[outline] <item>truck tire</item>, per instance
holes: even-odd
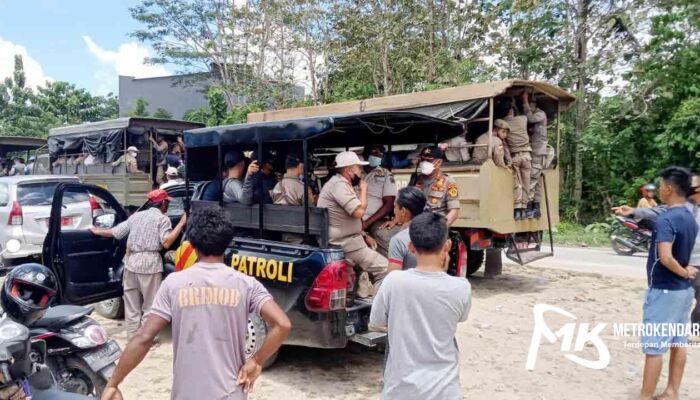
[[[122,298],[118,297],[102,301],[96,304],[95,308],[98,314],[106,318],[111,319],[120,319],[124,318],[124,303]]]
[[[485,255],[485,250],[475,250],[467,249],[467,276],[470,276],[476,272],[480,269],[483,263]]]

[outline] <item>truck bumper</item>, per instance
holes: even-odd
[[[346,347],[348,340],[345,324],[347,311],[342,311],[322,313],[314,313],[304,314],[295,310],[290,310],[288,314],[293,326],[289,336],[284,344],[316,348],[342,348]]]

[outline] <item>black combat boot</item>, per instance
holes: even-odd
[[[533,202],[533,217],[536,218],[540,218],[541,216],[540,202]]]
[[[522,220],[523,218],[523,209],[519,208],[515,208],[517,209],[514,209],[514,218],[517,222],[517,220]]]

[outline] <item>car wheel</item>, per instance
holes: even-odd
[[[113,319],[122,319],[124,316],[124,303],[121,297],[118,297],[102,301],[96,304],[95,308],[98,314],[106,318]]]
[[[254,314],[248,319],[246,336],[245,357],[247,359],[251,358],[262,346],[267,334],[267,326],[263,319],[258,314]],[[273,365],[277,358],[279,351],[270,356],[263,364],[261,368],[266,369]]]

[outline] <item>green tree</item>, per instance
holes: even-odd
[[[152,116],[153,118],[168,119],[172,119],[173,117],[172,113],[162,108],[157,108],[154,112]]]
[[[46,86],[38,88],[38,92],[35,97],[36,103],[44,112],[49,113],[55,117],[58,124],[62,125],[69,124],[78,124],[84,122],[100,121],[106,119],[115,118],[118,113],[118,103],[116,98],[111,93],[104,97],[91,95],[86,89],[79,89],[74,85],[67,82],[58,81],[54,82],[47,82]]]
[[[14,69],[12,77],[8,77],[0,85],[0,134],[16,136],[34,136],[39,137],[46,136],[49,127],[56,125],[58,121],[50,114],[46,113],[38,106],[34,92],[26,86],[26,79],[21,55],[16,55],[14,61]]]
[[[129,116],[134,117],[147,117],[150,115],[147,109],[149,102],[142,98],[138,98],[134,107],[128,114]]]

